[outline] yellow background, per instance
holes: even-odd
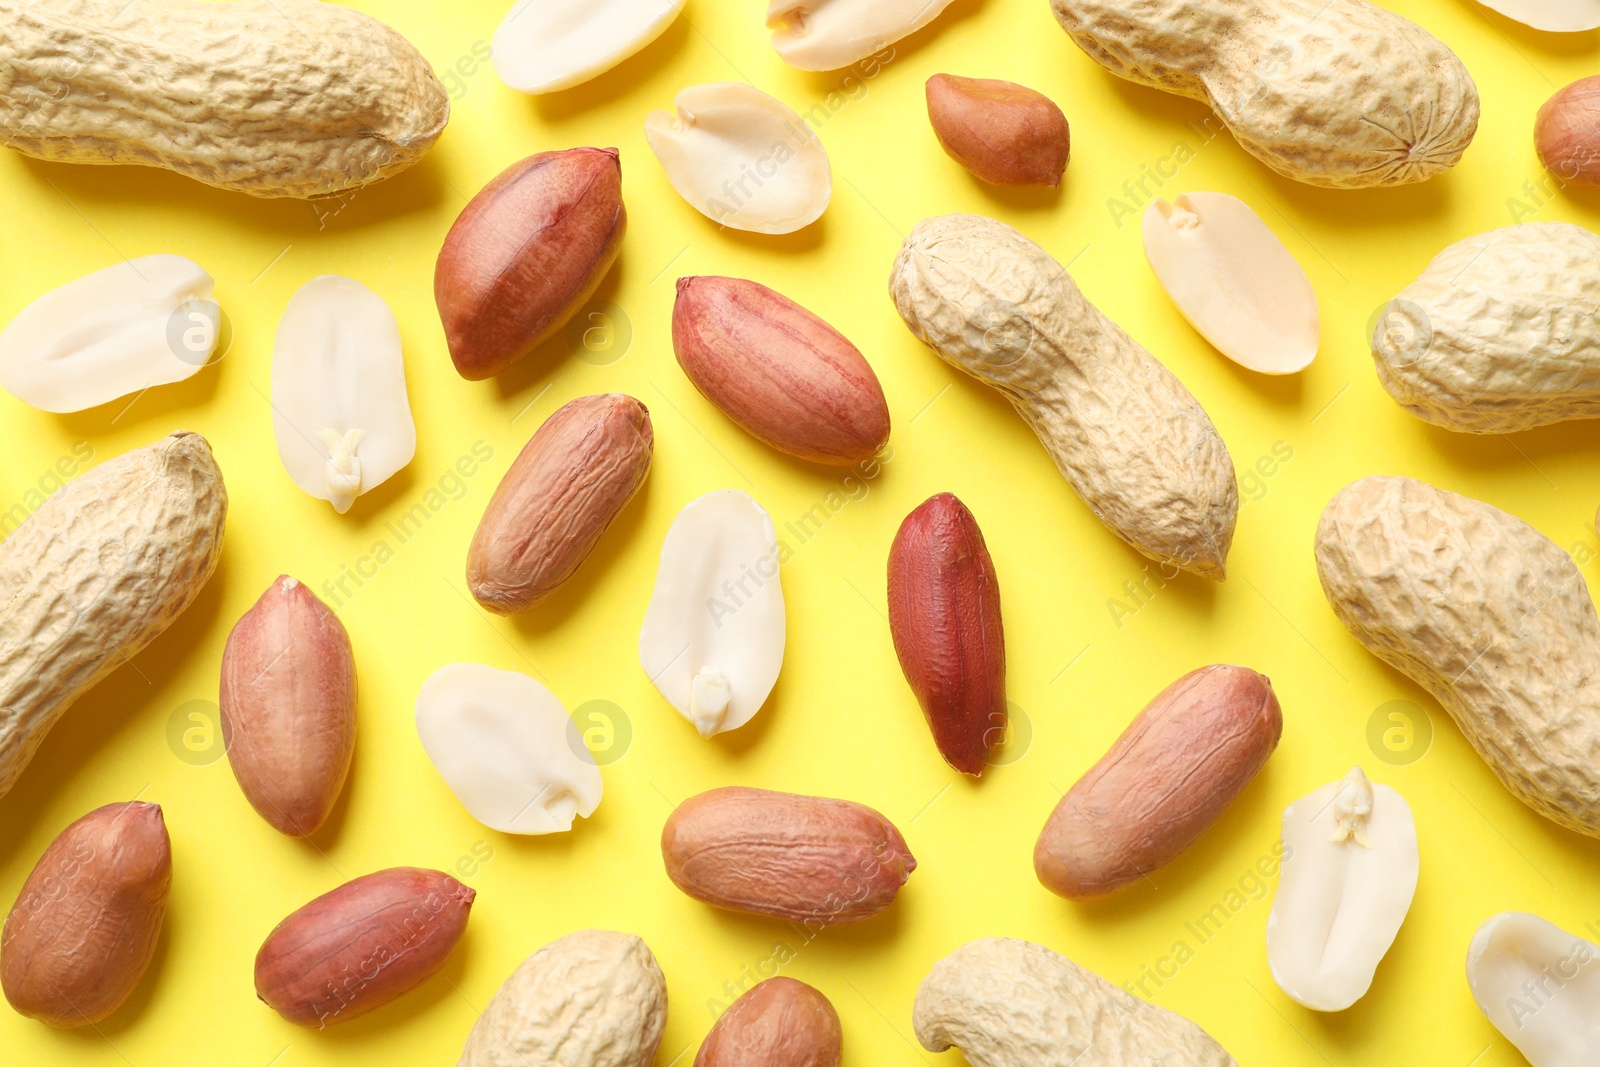
[[[1423,185],[1368,192],[1319,191],[1270,174],[1223,135],[1206,141],[1203,107],[1114,79],[1077,50],[1040,0],[958,0],[869,79],[792,71],[769,46],[759,0],[699,0],[647,50],[587,86],[541,99],[512,93],[480,62],[507,0],[363,0],[452,75],[454,119],[422,165],[335,205],[259,201],[151,170],[54,166],[0,153],[0,314],[7,319],[45,291],[124,257],[179,252],[210,270],[234,332],[229,354],[189,382],[74,416],[45,415],[1,395],[0,509],[22,500],[84,441],[99,462],[182,427],[211,439],[232,497],[222,567],[196,604],[157,643],[71,708],[14,791],[0,802],[0,896],[8,905],[51,837],[94,806],[137,796],[162,803],[174,844],[174,886],[157,958],[129,1003],[98,1029],[59,1033],[0,1008],[0,1058],[9,1064],[452,1064],[480,1010],[519,961],[552,938],[591,925],[644,935],[667,975],[672,1009],[659,1063],[687,1065],[713,1019],[707,1003],[778,955],[839,1008],[849,1064],[955,1063],[918,1048],[908,1022],[917,984],[934,961],[970,938],[996,933],[1039,940],[1120,984],[1187,943],[1195,955],[1150,991],[1158,1004],[1197,1019],[1244,1064],[1520,1064],[1520,1057],[1477,1013],[1462,974],[1466,946],[1478,922],[1506,908],[1534,911],[1575,932],[1600,920],[1600,846],[1538,818],[1504,791],[1428,695],[1373,659],[1340,627],[1320,596],[1310,546],[1319,511],[1338,486],[1369,472],[1408,473],[1510,509],[1580,555],[1592,579],[1600,485],[1589,424],[1478,439],[1431,428],[1401,411],[1378,386],[1364,342],[1369,317],[1451,241],[1525,217],[1595,223],[1600,197],[1550,187],[1530,143],[1534,112],[1555,89],[1595,69],[1596,34],[1539,35],[1465,0],[1407,0],[1402,10],[1455,48],[1479,81],[1483,124],[1462,165]],[[885,292],[900,238],[924,215],[958,211],[997,215],[1068,261],[1086,294],[1178,374],[1216,420],[1240,473],[1243,505],[1226,585],[1181,577],[1118,622],[1109,606],[1148,566],[1092,518],[1000,396],[946,367],[906,332]],[[666,526],[688,499],[727,486],[752,492],[782,527],[839,491],[843,473],[788,460],[744,435],[703,400],[675,366],[668,333],[676,276],[701,272],[753,277],[801,301],[854,339],[882,378],[894,420],[893,458],[783,567],[790,637],[782,679],[759,719],[735,734],[704,742],[648,685],[635,644]],[[525,154],[578,145],[620,147],[630,226],[619,264],[600,291],[632,324],[627,349],[555,342],[496,381],[468,384],[452,371],[432,303],[432,262],[450,222],[481,185]],[[1186,670],[1222,660],[1269,673],[1285,710],[1284,742],[1263,773],[1195,847],[1146,885],[1090,906],[1058,900],[1035,882],[1030,849],[1048,810],[1154,693]],[[332,823],[309,843],[280,837],[250,810],[225,763],[179,759],[168,727],[214,699],[228,629],[281,571],[323,590],[382,540],[397,551],[339,610],[359,656],[361,731],[352,776]],[[1227,899],[1276,844],[1282,807],[1358,763],[1405,795],[1416,812],[1424,865],[1414,906],[1369,995],[1347,1013],[1319,1016],[1290,1003],[1270,980],[1262,938],[1271,898],[1243,896],[1219,934],[1203,945],[1184,926]],[[901,827],[921,864],[892,910],[805,942],[783,923],[717,912],[683,896],[664,877],[656,837],[674,803],[731,782],[846,797],[875,806]],[[327,271],[361,278],[400,315],[420,447],[410,467],[343,517],[294,488],[277,460],[266,394],[277,317],[300,284]],[[885,552],[904,513],[941,489],[958,493],[982,524],[1002,583],[1010,693],[1033,734],[981,781],[964,780],[941,762],[897,666],[884,616]],[[436,667],[473,659],[541,676],[569,709],[607,700],[625,715],[632,742],[604,770],[606,799],[567,835],[522,839],[486,831],[457,804],[421,751],[411,718],[418,686]],[[569,398],[607,390],[633,393],[652,409],[658,450],[649,482],[566,589],[526,619],[489,617],[464,592],[464,550],[496,482],[538,423]],[[390,1008],[319,1034],[295,1029],[254,999],[251,961],[278,919],[347,878],[396,864],[454,870],[479,892],[467,935],[440,977]],[[1127,183],[1193,153],[1159,191],[1226,190],[1250,202],[1302,262],[1322,301],[1323,349],[1302,375],[1265,379],[1229,364],[1180,319],[1143,261],[1136,212],[1118,226],[1110,202]],[[835,195],[821,222],[788,238],[722,231],[675,196],[642,138],[642,118],[694,82],[745,78],[803,112],[823,104]],[[1016,79],[1055,98],[1072,122],[1073,156],[1060,194],[980,186],[941,152],[926,122],[922,83],[935,71]],[[1389,701],[1434,728],[1431,749],[1408,766],[1386,764],[1368,747],[1368,720]],[[494,456],[402,546],[386,527],[434,490],[479,440]]]

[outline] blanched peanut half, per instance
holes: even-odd
[[[310,496],[329,501],[340,515],[348,511],[357,497],[382,483],[413,460],[417,438],[408,400],[398,323],[385,302],[357,280],[327,274],[309,281],[291,300],[280,323],[274,352],[271,387],[275,435],[281,460],[293,481]]]
[[[743,726],[761,709],[778,677],[785,647],[786,623],[779,571],[780,551],[771,517],[751,498],[738,490],[709,492],[683,508],[670,527],[664,543],[657,580],[639,637],[642,667],[660,693],[706,737]]]
[[[1370,783],[1358,766],[1342,780],[1325,785],[1291,804],[1283,814],[1284,857],[1280,882],[1266,929],[1268,960],[1275,981],[1291,999],[1315,1011],[1343,1011],[1368,992],[1377,966],[1390,947],[1411,905],[1419,873],[1418,843],[1410,807],[1394,789]]]
[[[508,87],[529,94],[549,93],[581,84],[613,68],[651,43],[680,15],[684,0],[517,0],[499,27],[492,41],[493,63],[500,78]]]
[[[1480,927],[1470,944],[1466,974],[1475,1000],[1489,1020],[1522,1054],[1533,1067],[1591,1067],[1600,1062],[1600,945],[1569,933],[1538,916],[1509,911],[1491,918]]]
[[[1145,254],[1158,280],[1185,318],[1220,352],[1246,368],[1265,374],[1289,374],[1305,368],[1315,357],[1319,343],[1320,323],[1316,296],[1302,268],[1264,222],[1241,200],[1223,193],[1198,192],[1179,195],[1173,203],[1159,198],[1147,208],[1142,219]]]
[[[119,263],[63,285],[30,304],[0,334],[0,386],[23,402],[46,412],[65,413],[85,410],[152,387],[182,381],[196,374],[210,359],[218,339],[221,311],[212,297],[213,279],[193,261],[177,255],[151,255]]]
[[[738,229],[771,234],[791,233],[817,220],[831,201],[831,166],[821,142],[800,116],[776,99],[745,83],[723,82],[692,86],[681,91],[674,100],[678,112],[652,111],[645,120],[645,135],[673,187],[691,206],[719,224]]]
[[[448,786],[472,816],[490,828],[507,833],[538,835],[570,830],[575,816],[590,817],[603,797],[601,773],[565,709],[549,690],[529,676],[474,663],[455,663],[437,670],[421,687],[416,706],[416,724],[423,748]]]
[[[765,26],[774,31],[771,43],[785,61],[798,69],[816,71],[836,70],[864,58],[926,26],[943,13],[952,0],[770,0]]]
[[[1539,30],[1559,32],[1573,32],[1590,30],[1600,27],[1600,0],[1482,0],[1484,5],[1514,20]]]

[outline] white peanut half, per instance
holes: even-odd
[[[221,474],[205,439],[196,433],[180,432],[106,462],[59,490],[0,544],[0,704],[0,798],[11,789],[51,728],[77,698],[155,639],[188,607],[217,568],[228,501]]]
[[[1101,522],[1144,555],[1221,581],[1238,511],[1237,485],[1227,447],[1201,405],[1169,370],[1087,300],[1068,273],[1049,253],[1009,226],[978,215],[949,215],[922,220],[905,241],[891,273],[890,292],[907,327],[949,364],[1000,390],[1034,431],[1066,479]]]
[[[1583,578],[1570,556],[1533,527],[1491,506],[1406,477],[1370,476],[1341,489],[1326,508],[1316,534],[1316,562],[1325,596],[1339,619],[1369,651],[1431,692],[1505,786],[1532,809],[1579,833],[1600,837],[1600,623]]]
[[[590,817],[603,799],[601,772],[564,707],[546,687],[527,675],[474,663],[456,663],[440,668],[423,683],[416,704],[416,725],[424,750],[448,786],[472,816],[490,828],[506,833],[538,835],[570,831],[575,817]]]
[[[1088,56],[1118,76],[1208,104],[1247,152],[1286,177],[1324,187],[1357,188],[1422,181],[1456,164],[1476,131],[1480,107],[1474,81],[1454,53],[1417,24],[1363,0],[1051,0],[1056,18]]]
[[[550,93],[581,84],[620,64],[659,37],[679,15],[686,0],[516,0],[495,34],[492,47],[494,69],[509,88],[531,94]]]
[[[263,197],[324,197],[386,178],[416,163],[438,139],[449,117],[449,96],[427,62],[406,39],[373,17],[324,0],[48,0],[0,0],[0,140],[29,156],[66,163],[154,165],[210,184]]]
[[[777,680],[786,644],[786,618],[780,574],[781,551],[770,515],[753,499],[736,489],[710,492],[686,505],[672,523],[664,542],[655,587],[642,625],[639,644],[641,664],[658,691],[706,738],[745,725],[761,709]]]
[[[773,31],[772,46],[787,63],[801,70],[816,71],[837,70],[865,58],[928,25],[942,14],[952,0],[769,0],[765,26]]]
[[[1236,1067],[1234,1059],[1209,1035],[1190,1020],[1137,998],[1042,945],[1017,939],[989,937],[970,942],[936,963],[918,990],[913,1010],[913,1027],[922,1047],[935,1052],[957,1047],[972,1067]]]
[[[1555,32],[1573,32],[1591,30],[1600,27],[1600,0],[1482,0],[1484,5],[1514,20],[1536,29]]]
[[[675,97],[675,112],[653,111],[645,118],[645,137],[674,188],[691,206],[717,223],[737,229],[770,234],[790,233],[809,225],[822,215],[832,196],[831,164],[819,138],[800,116],[782,102],[740,81],[689,86]]]
[[[1316,356],[1320,338],[1320,318],[1316,296],[1301,266],[1260,218],[1245,202],[1224,193],[1194,192],[1177,196],[1172,203],[1158,197],[1144,212],[1142,226],[1145,255],[1159,282],[1186,319],[1220,352],[1243,367],[1265,374],[1288,374],[1304,369]]]
[[[213,279],[195,262],[177,255],[151,255],[121,262],[65,284],[29,304],[0,334],[0,387],[35,408],[54,413],[77,412],[154,387],[186,380],[207,365],[219,338],[222,311],[212,296]]]
[[[1290,804],[1283,814],[1284,860],[1266,931],[1268,962],[1275,981],[1292,1000],[1318,1011],[1343,1011],[1366,994],[1410,907],[1420,873],[1417,834],[1409,805],[1392,787],[1372,784],[1358,766],[1341,780],[1327,784]]]
[[[326,274],[307,283],[291,299],[280,322],[274,346],[271,387],[274,433],[280,457],[293,482],[311,496],[329,501],[339,514],[347,513],[357,497],[378,486],[411,462],[415,452],[416,432],[408,398],[398,322],[385,301],[357,280]]]
[[[1406,410],[1428,422],[1466,433],[1503,433],[1567,420],[1600,417],[1600,323],[1594,311],[1600,304],[1600,236],[1567,222],[1528,222],[1479,234],[1450,245],[1430,263],[1419,278],[1385,305],[1374,328],[1371,346],[1380,383]]]
[[[1492,917],[1479,927],[1468,950],[1467,978],[1476,1003],[1490,1022],[1520,1051],[1532,1067],[1591,1067],[1600,1061],[1600,946],[1532,914],[1509,912]]]

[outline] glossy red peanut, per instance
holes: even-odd
[[[25,882],[0,935],[0,987],[15,1010],[58,1028],[96,1024],[110,1015],[129,997],[152,960],[162,924],[172,873],[170,842],[159,804],[132,802],[104,806],[71,823],[49,846]]]
[[[898,830],[876,810],[848,801],[741,787],[725,787],[697,795],[680,804],[665,825],[660,843],[668,875],[685,894],[717,907],[773,916],[816,926],[853,922],[871,917],[890,905],[916,864]]]
[[[577,398],[559,409],[536,431],[497,487],[471,543],[467,563],[467,584],[474,597],[488,610],[505,615],[526,612],[547,598],[576,572],[614,519],[639,490],[648,476],[653,452],[653,430],[647,407],[629,395],[609,394]]]
[[[679,365],[700,392],[739,427],[776,450],[817,463],[848,466],[870,459],[887,443],[891,419],[880,382],[859,350],[844,336],[819,317],[775,291],[752,281],[723,277],[680,277],[673,317],[673,342]]]
[[[843,1037],[838,1014],[826,996],[807,984],[782,976],[762,981],[741,996],[723,1013],[701,1046],[692,1067],[839,1067]]]
[[[392,868],[357,878],[306,904],[279,923],[261,946],[255,961],[255,984],[258,997],[291,1023],[317,1029],[356,1018],[399,998],[440,971],[465,930],[475,891],[441,872],[416,868]]]
[[[903,522],[891,546],[888,569],[888,608],[891,633],[901,668],[922,709],[940,753],[952,767],[967,774],[980,775],[1004,737],[1008,719],[1005,689],[1005,653],[997,577],[981,532],[969,510],[953,494],[940,493],[913,510]]]
[[[219,703],[223,736],[230,765],[249,803],[274,829],[291,836],[308,837],[325,823],[346,781],[355,746],[357,687],[354,658],[348,634],[335,614],[303,584],[288,576],[280,576],[233,628],[223,654]]]
[[[508,168],[473,198],[451,228],[436,264],[435,295],[450,353],[459,374],[470,381],[497,375],[563,328],[573,315],[591,298],[618,255],[626,225],[618,152],[614,149],[578,148],[537,154]]]
[[[930,123],[947,154],[980,179],[994,184],[1058,186],[1070,156],[1070,135],[1067,120],[1054,101],[1032,89],[1007,81],[936,74],[925,84]]]
[[[1050,816],[1036,844],[1034,863],[1041,884],[1064,897],[1081,899],[1108,893],[1144,878],[1176,858],[1216,820],[1260,770],[1275,749],[1282,732],[1281,710],[1268,678],[1248,668],[1216,664],[1190,672],[1165,689],[1136,718],[1102,758],[1065,795]]]

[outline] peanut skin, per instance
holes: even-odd
[[[291,1023],[316,1029],[357,1018],[402,996],[440,971],[465,930],[475,891],[442,872],[415,868],[392,868],[357,878],[303,906],[283,920],[266,939],[255,958],[255,983],[258,997]]]
[[[769,915],[818,927],[867,919],[890,905],[916,864],[899,832],[885,817],[868,807],[848,801],[729,786],[692,797],[677,808],[664,826],[661,845],[668,876],[687,895],[720,908]]]
[[[1007,81],[936,74],[926,82],[926,96],[930,122],[945,152],[975,176],[989,183],[1008,186],[1029,185],[1059,186],[1070,156],[1070,128],[1064,115],[1054,102],[1035,90]]]
[[[843,1037],[839,1017],[827,997],[807,984],[782,976],[762,981],[738,998],[721,1016],[698,1051],[692,1067],[839,1067]]]
[[[817,463],[850,466],[872,458],[888,441],[891,419],[879,380],[859,350],[833,326],[781,294],[750,280],[720,277],[687,277],[679,279],[672,328],[676,360],[698,390],[733,422],[759,440],[784,453]]]
[[[626,227],[619,158],[616,149],[577,148],[535,155],[509,167],[474,197],[452,227],[436,262],[435,295],[452,359],[463,379],[480,380],[495,376],[562,329],[577,310],[590,299],[617,258]]]
[[[1590,185],[1600,184],[1600,74],[1571,83],[1554,94],[1540,109],[1535,119],[1534,136],[1537,153],[1543,165],[1561,181]]]
[[[221,724],[229,762],[249,803],[275,829],[294,837],[310,836],[324,824],[343,787],[355,748],[357,688],[354,657],[347,633],[334,613],[301,582],[281,575],[233,628],[223,654],[220,696]]]
[[[1051,814],[1037,842],[1034,857],[1036,874],[1047,889],[1074,900],[1102,895],[1139,880],[1172,861],[1208,828],[1256,775],[1276,747],[1282,732],[1281,710],[1268,678],[1248,668],[1217,664],[1188,673],[1164,690],[1139,714],[1104,757],[1069,790]]]
[[[0,936],[0,986],[16,1011],[56,1027],[67,1028],[95,1024],[111,1015],[133,991],[154,955],[171,882],[171,847],[159,804],[132,802],[103,806],[72,823],[51,843],[27,879]]]
[[[551,415],[529,441],[497,487],[469,548],[466,582],[474,597],[486,608],[504,616],[530,611],[571,577],[648,476],[653,452],[653,429],[647,408],[636,399],[620,393],[576,398]]]
[[[1005,652],[997,577],[981,532],[969,510],[954,495],[941,492],[910,513],[900,527],[890,551],[887,600],[892,637],[902,670],[922,709],[940,753],[952,767],[967,774],[980,775],[1004,736],[1009,716],[1005,691]]]

